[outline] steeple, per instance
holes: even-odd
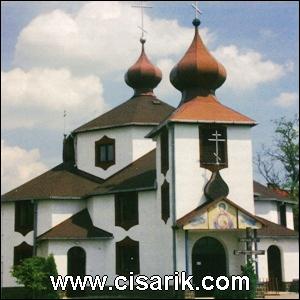
[[[216,89],[222,85],[226,79],[226,71],[223,65],[216,60],[208,50],[200,37],[198,28],[201,22],[197,17],[192,21],[195,28],[195,33],[194,38],[189,48],[183,57],[179,62],[172,70],[170,74],[170,80],[174,87],[182,92],[182,102],[186,102],[197,96],[201,96],[210,94],[214,94]]]
[[[160,69],[151,63],[146,54],[144,45],[145,43],[145,39],[141,37],[140,41],[142,45],[142,50],[140,56],[134,65],[129,68],[125,75],[125,81],[128,85],[134,89],[134,96],[143,95],[153,95],[153,90],[160,82],[162,78],[162,74]]]

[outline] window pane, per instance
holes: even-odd
[[[114,159],[114,149],[113,145],[107,145],[107,160],[109,161],[113,161]]]
[[[106,145],[101,145],[100,148],[100,161],[103,162],[107,160],[106,157]]]

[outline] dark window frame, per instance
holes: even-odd
[[[34,205],[32,201],[30,200],[26,200],[24,201],[16,201],[15,204],[15,224],[14,228],[15,232],[19,232],[20,233],[24,236],[31,231],[33,231],[34,223]]]
[[[278,205],[280,220],[280,225],[285,226],[286,228],[287,224],[286,209],[286,205],[285,203],[281,203]]]
[[[133,274],[140,274],[140,259],[139,242],[131,239],[127,236],[126,238],[121,241],[116,243],[116,274],[126,276],[130,275],[130,272],[133,272]]]
[[[227,150],[228,146],[227,131],[227,126],[220,124],[203,124],[199,126],[199,138],[200,146],[199,144],[200,156],[200,167],[208,169],[213,172],[228,167],[228,154]],[[207,152],[206,143],[208,143],[208,138],[210,138],[208,135],[207,131],[212,131],[216,130],[223,133],[221,138],[225,139],[226,141],[221,143],[218,145],[224,145],[223,153],[222,155],[224,159],[224,161],[219,163],[219,165],[212,161],[213,162],[209,162],[208,163],[206,155],[207,157],[206,150]],[[214,142],[209,142],[212,143]]]
[[[165,179],[164,182],[161,186],[161,217],[164,222],[167,223],[167,222],[170,217],[170,197],[169,188],[169,184]]]
[[[95,142],[95,166],[99,167],[105,170],[106,170],[110,167],[116,163],[115,152],[115,139],[110,138],[105,135],[99,140]],[[105,155],[106,159],[105,160],[101,160],[101,148],[105,147]],[[112,150],[113,152],[112,154],[113,158],[109,160],[108,157],[109,156],[108,151],[109,146],[112,146]]]
[[[165,175],[169,169],[169,140],[168,131],[167,129],[163,129],[160,136],[160,145],[161,163],[161,173]]]
[[[33,256],[33,246],[28,244],[25,241],[23,242],[17,246],[14,247],[14,266],[19,265],[24,259],[29,258]]]
[[[139,224],[139,213],[138,196],[138,192],[125,192],[121,193],[115,194],[115,226],[117,226],[121,227],[127,231],[132,227]]]

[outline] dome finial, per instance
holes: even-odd
[[[172,70],[170,74],[170,80],[174,87],[182,92],[182,102],[186,102],[200,94],[214,94],[215,90],[223,84],[226,78],[226,71],[222,64],[221,64],[213,57],[204,44],[199,34],[198,28],[200,24],[199,14],[203,13],[198,9],[198,1],[191,5],[195,10],[195,18],[192,23],[195,27],[195,33],[194,38],[189,48],[183,57],[179,62]]]
[[[193,3],[192,6],[195,10],[195,17],[192,23],[196,28],[201,24],[200,18],[199,17],[202,13],[202,12],[198,7],[198,2],[200,1],[195,1],[194,5]]]

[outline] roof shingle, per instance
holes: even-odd
[[[158,124],[173,112],[175,108],[162,101],[151,95],[139,95],[133,97],[127,101],[109,111],[89,122],[81,126],[72,132],[76,133],[95,130],[103,128],[107,128],[114,127],[132,125],[156,125]]]
[[[53,239],[83,239],[100,238],[98,239],[112,238],[113,236],[112,234],[93,225],[91,218],[87,209],[84,209],[61,223],[52,228],[38,237],[38,240]]]

